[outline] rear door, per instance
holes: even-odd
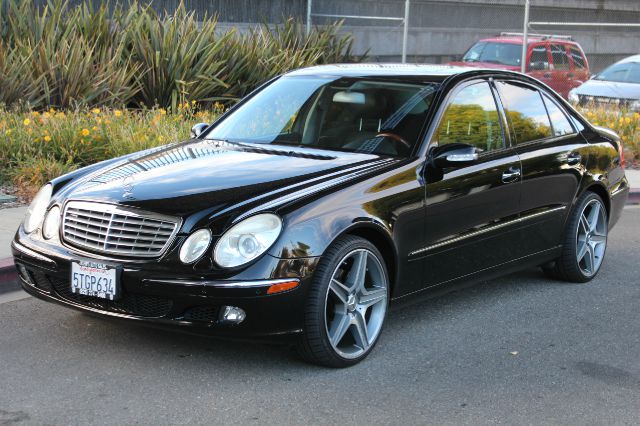
[[[576,129],[558,102],[551,95],[541,92],[536,86],[514,81],[497,81],[496,86],[510,125],[511,137],[515,144],[515,149],[522,163],[522,197],[520,201],[521,213],[520,219],[522,224],[527,227],[522,243],[530,255],[557,246],[562,233],[564,220],[577,191],[584,168],[581,160],[587,157],[587,145],[583,137]]]
[[[480,152],[475,162],[463,166],[432,170],[426,169],[426,246],[412,254],[423,261],[425,274],[425,286],[431,286],[453,280],[506,262],[518,256],[518,241],[509,234],[511,225],[517,222],[520,194],[520,162],[517,155],[507,142],[504,117],[496,103],[494,90],[489,81],[477,80],[465,83],[455,89],[444,106],[429,145],[429,152],[448,144],[462,143],[474,146]]]
[[[569,90],[573,87],[570,81],[570,63],[565,44],[559,43],[550,43],[550,49],[552,61],[552,73],[550,86],[562,96],[567,99]]]
[[[548,49],[548,44],[544,43],[535,43],[529,49],[529,54],[527,63],[528,65],[527,74],[543,82],[548,85],[552,85],[552,80],[550,56]]]

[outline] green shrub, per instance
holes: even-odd
[[[212,101],[223,99],[236,100],[270,77],[294,68],[321,63],[361,60],[352,56],[352,36],[339,34],[340,23],[316,28],[307,36],[301,23],[288,19],[281,25],[271,26],[261,25],[241,35],[233,29],[225,32],[219,30],[216,16],[206,16],[196,19],[181,3],[173,14],[158,14],[148,6],[133,2],[126,7],[105,0],[95,9],[89,1],[73,7],[65,0],[49,0],[45,7],[38,8],[31,0],[7,0],[5,8],[0,8],[0,90],[0,103],[27,109],[70,108],[101,106],[120,107],[128,106],[141,107],[163,106],[173,108],[187,100]]]

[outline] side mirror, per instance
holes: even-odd
[[[190,134],[191,138],[197,138],[205,129],[209,127],[209,123],[196,123],[191,129],[191,130]]]
[[[462,167],[473,163],[478,160],[478,154],[479,150],[475,147],[471,145],[459,143],[454,144],[448,144],[434,149],[431,157],[434,165],[439,168],[454,167]]]

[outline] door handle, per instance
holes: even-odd
[[[545,78],[551,78],[551,73],[546,73],[542,76]]]
[[[571,152],[573,153],[569,153],[567,157],[567,164],[570,165],[575,165],[580,164],[581,160],[581,156],[580,154],[576,152]]]
[[[521,172],[520,168],[514,167],[512,167],[502,173],[502,182],[505,183],[511,183],[519,180],[521,176]]]

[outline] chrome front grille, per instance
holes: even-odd
[[[161,255],[168,247],[178,230],[180,223],[178,218],[97,202],[69,201],[65,207],[63,223],[63,238],[69,245],[94,252],[139,257],[156,257]]]

